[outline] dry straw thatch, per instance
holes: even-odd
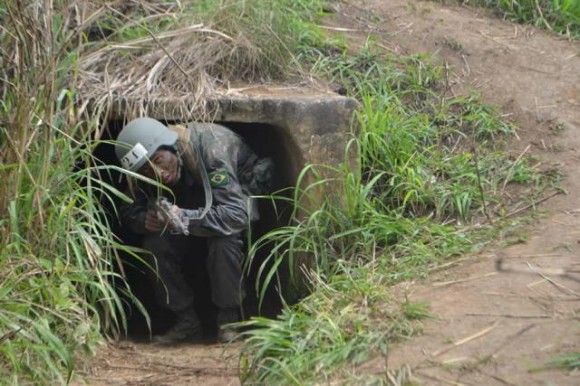
[[[58,67],[61,74],[67,72],[66,81],[56,87],[75,91],[79,116],[84,113],[106,119],[120,112],[127,119],[155,111],[157,116],[164,115],[163,108],[170,108],[166,115],[172,119],[192,120],[212,120],[212,99],[228,93],[232,84],[239,88],[249,84],[313,84],[311,77],[303,77],[296,65],[291,72],[293,36],[288,33],[285,12],[278,12],[277,16],[260,23],[258,19],[270,17],[279,6],[275,0],[221,0],[205,1],[213,7],[213,12],[195,14],[195,7],[203,1],[188,0],[9,0],[5,11],[0,5],[0,38],[3,44],[0,60],[0,74],[5,81],[24,71],[34,71],[32,84],[42,84],[45,75],[37,69]],[[28,55],[38,53],[39,61],[32,58],[22,60],[23,51]],[[2,82],[2,96],[9,83]],[[29,31],[22,36],[14,30]],[[51,67],[45,65],[52,60]],[[30,45],[23,49],[22,44]]]
[[[100,38],[93,47],[82,54],[79,59],[80,83],[78,88],[83,99],[89,102],[92,111],[109,111],[114,104],[118,104],[115,111],[123,110],[127,118],[148,113],[151,109],[170,106],[172,111],[166,113],[176,119],[211,119],[211,107],[207,102],[214,97],[227,91],[230,84],[236,82],[272,81],[274,71],[263,71],[263,66],[268,66],[269,54],[252,42],[234,21],[217,23],[196,22],[183,10],[185,5],[177,1],[160,3],[148,0],[134,1],[118,0],[113,4],[103,4],[90,14],[87,9],[95,7],[94,3],[87,4],[84,13],[92,20],[89,35],[95,35]],[[119,29],[127,29],[138,25],[146,34],[135,38],[121,41],[116,39]],[[104,16],[113,21],[115,31],[104,31],[95,27]],[[147,27],[169,19],[172,28],[159,32]]]

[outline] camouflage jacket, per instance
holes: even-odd
[[[212,198],[212,206],[204,218],[197,220],[205,202],[204,191],[199,172],[191,168],[181,155],[182,166],[180,180],[170,188],[172,192],[161,191],[149,185],[140,184],[134,191],[132,204],[123,206],[120,210],[122,222],[137,234],[145,234],[145,213],[161,194],[167,197],[183,210],[183,217],[189,221],[189,231],[191,235],[207,237],[218,236],[226,236],[239,233],[248,228],[251,221],[258,219],[257,207],[251,204],[251,194],[265,194],[272,176],[272,165],[270,159],[259,159],[243,140],[236,134],[224,126],[215,124],[195,123],[189,125],[192,152],[198,150],[210,181]]]

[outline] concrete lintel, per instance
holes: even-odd
[[[336,164],[344,161],[344,148],[351,134],[351,122],[357,103],[352,99],[339,96],[308,96],[290,97],[280,96],[244,97],[228,98],[222,97],[215,100],[216,106],[215,120],[223,122],[240,122],[269,124],[287,133],[301,151],[304,160],[309,163],[319,163]]]

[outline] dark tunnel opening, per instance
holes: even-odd
[[[243,137],[255,153],[260,157],[271,157],[275,165],[273,192],[293,187],[304,162],[300,151],[291,136],[280,127],[260,123],[216,122],[228,127]],[[132,291],[146,309],[151,319],[151,332],[145,318],[135,305],[128,301],[124,302],[127,315],[127,329],[128,337],[134,339],[147,339],[150,333],[154,334],[161,333],[171,326],[175,317],[170,311],[160,307],[156,302],[152,287],[148,282],[145,272],[146,267],[131,255],[121,253],[121,259],[126,280]],[[207,277],[204,258],[195,259],[195,256],[204,256],[207,252],[205,239],[191,237],[190,249],[193,257],[185,263],[183,270],[185,276],[191,278],[190,283],[195,295],[195,308],[203,322],[205,334],[211,336],[217,333],[215,319],[217,310],[211,301],[209,281]],[[257,315],[273,317],[280,312],[282,303],[278,291],[272,287],[266,295],[260,308],[255,290],[256,270],[267,254],[268,250],[261,250],[249,273],[244,275],[244,286],[246,295],[243,304],[243,315],[245,319]],[[290,209],[288,201],[278,200],[274,205],[270,199],[258,199],[260,220],[253,224],[250,232],[251,242],[256,241],[259,237],[276,228],[288,224]],[[113,143],[107,141],[116,137],[122,128],[123,121],[115,120],[109,122],[103,138],[104,142],[98,145],[94,152],[96,158],[108,165],[119,165],[115,155]],[[140,247],[140,238],[122,226],[112,205],[109,205],[108,211],[113,232],[126,245]],[[104,178],[122,192],[127,189],[126,177],[119,172],[113,171]],[[288,189],[283,195],[287,196],[291,194]],[[115,205],[120,205],[120,199],[116,199]]]

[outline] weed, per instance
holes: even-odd
[[[0,219],[0,302],[0,350],[5,358],[0,369],[7,383],[67,383],[106,331],[118,332],[124,328],[125,318],[119,290],[131,294],[118,270],[116,256],[123,248],[112,234],[105,205],[115,197],[127,199],[99,177],[114,167],[99,164],[92,154],[100,133],[97,120],[80,117],[76,88],[79,54],[130,40],[135,51],[147,52],[155,34],[198,21],[229,37],[235,37],[238,44],[220,46],[220,56],[203,69],[217,82],[280,78],[306,71],[332,82],[361,103],[348,153],[355,153],[359,161],[338,166],[307,165],[289,199],[283,192],[272,200],[290,200],[293,209],[288,225],[270,232],[251,246],[248,267],[259,262],[254,258],[262,247],[269,251],[259,265],[256,286],[262,298],[270,285],[285,291],[280,268],[285,266],[302,299],[285,309],[277,319],[255,318],[242,324],[249,329],[242,356],[246,380],[264,383],[306,383],[312,379],[325,380],[344,362],[360,363],[373,352],[386,353],[390,343],[420,332],[419,320],[428,316],[426,306],[393,297],[390,284],[427,275],[433,268],[466,251],[476,249],[490,239],[491,230],[480,225],[486,204],[501,204],[503,188],[518,184],[536,184],[539,192],[545,182],[524,159],[510,164],[497,148],[513,131],[490,107],[481,103],[477,94],[447,99],[445,71],[424,56],[394,57],[385,54],[371,40],[360,52],[349,55],[340,39],[330,39],[313,25],[322,12],[322,1],[254,1],[144,2],[138,7],[113,11],[109,8],[95,10],[95,16],[77,26],[76,8],[65,0],[54,1],[54,9],[42,9],[13,0],[0,4],[2,59],[0,118]]]
[[[423,305],[406,302],[402,305],[390,295],[380,269],[367,265],[355,267],[344,261],[338,261],[343,268],[342,274],[323,280],[315,273],[309,276],[315,289],[310,296],[294,306],[285,310],[276,320],[257,318],[244,322],[243,326],[251,328],[247,333],[247,339],[242,352],[246,383],[284,383],[303,384],[325,379],[333,372],[336,366],[347,361],[352,365],[359,364],[375,351],[386,353],[389,343],[415,335],[421,326],[412,320],[420,320],[428,315]]]
[[[449,39],[451,40],[446,40],[446,44],[454,51],[456,52],[460,52],[463,51],[463,47],[461,43],[454,39]]]
[[[548,366],[558,368],[563,368],[571,370],[580,369],[580,353],[573,353],[571,354],[563,355],[558,357],[554,359],[549,362]]]
[[[310,165],[304,170],[295,188],[292,204],[295,209],[288,226],[264,235],[250,250],[248,265],[256,264],[254,257],[261,248],[269,246],[269,253],[258,269],[257,292],[262,295],[270,285],[285,286],[278,272],[279,267],[288,267],[291,277],[299,277],[301,272],[307,272],[306,297],[284,311],[277,320],[255,319],[246,323],[248,338],[243,350],[248,380],[254,382],[270,381],[300,384],[326,378],[343,362],[355,363],[362,358],[359,347],[366,347],[364,352],[388,349],[388,343],[401,334],[380,336],[381,331],[397,331],[417,318],[429,316],[424,305],[383,298],[384,307],[398,309],[396,319],[382,317],[382,324],[374,323],[372,299],[381,299],[380,293],[393,283],[424,276],[439,265],[470,250],[478,249],[500,230],[481,225],[465,229],[463,225],[482,221],[485,205],[502,203],[504,187],[516,184],[537,184],[538,188],[544,186],[547,180],[524,160],[509,163],[509,154],[498,150],[514,130],[512,125],[502,121],[491,105],[482,104],[477,94],[451,98],[445,98],[446,80],[442,68],[431,65],[425,57],[394,58],[383,54],[369,42],[357,55],[335,54],[325,57],[321,51],[314,51],[313,70],[331,80],[361,102],[361,108],[356,114],[356,134],[349,146],[358,156],[357,168]]]
[[[580,38],[580,3],[575,0],[521,0],[517,1],[509,0],[477,0],[467,1],[463,0],[462,3],[472,5],[481,6],[495,10],[504,18],[523,23],[527,23],[565,35],[572,39],[576,39]]]
[[[69,29],[64,21],[75,8],[57,0],[51,9],[38,9],[39,3],[3,2],[0,10],[3,72],[0,88],[3,102],[0,106],[0,181],[0,272],[0,300],[2,311],[0,315],[0,350],[2,357],[0,372],[5,384],[67,384],[102,339],[101,333],[117,334],[125,328],[125,316],[120,294],[130,292],[117,269],[116,253],[124,249],[111,232],[103,202],[120,193],[99,178],[99,174],[107,171],[108,167],[97,163],[91,153],[97,142],[93,135],[98,129],[97,121],[77,118],[74,66],[78,58],[76,31]]]
[[[572,353],[559,356],[552,359],[547,363],[540,365],[532,365],[529,370],[529,372],[537,372],[552,369],[564,369],[568,370],[573,371],[580,369],[580,353]]]
[[[557,122],[552,124],[548,127],[549,134],[552,135],[559,135],[565,131],[566,130],[566,126],[562,123],[561,122]]]

